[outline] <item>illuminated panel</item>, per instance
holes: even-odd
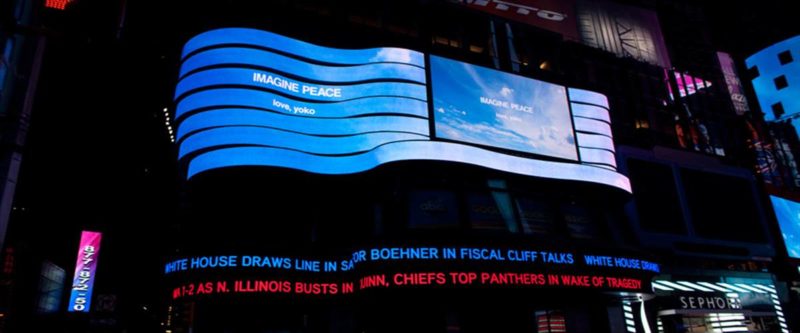
[[[344,50],[317,46],[270,33],[247,29],[232,28],[215,30],[197,36],[186,44],[175,97],[176,138],[179,144],[179,157],[188,163],[187,177],[212,169],[241,166],[263,166],[282,167],[323,174],[348,174],[366,171],[386,163],[411,160],[429,160],[465,163],[529,176],[593,182],[631,191],[628,179],[616,171],[607,100],[604,95],[561,86],[494,71],[496,80],[506,79],[510,90],[538,89],[535,97],[517,104],[523,125],[535,125],[537,133],[529,133],[512,123],[492,123],[496,131],[514,131],[523,137],[515,147],[496,140],[449,142],[432,140],[424,56],[419,52],[395,48]],[[565,163],[513,156],[470,145],[469,143],[521,151],[575,161]],[[462,64],[451,60],[433,57],[454,64]],[[575,118],[570,114],[570,108],[576,109]],[[537,145],[526,142],[540,140]],[[462,65],[468,69],[476,66]]]
[[[580,153],[582,161],[586,163],[593,163],[609,165],[609,166],[616,167],[615,157],[614,153],[606,150],[601,149],[585,148],[580,148]]]
[[[517,157],[493,152],[475,147],[446,142],[430,141],[415,141],[411,142],[399,142],[388,145],[384,145],[363,154],[348,156],[319,156],[273,148],[251,147],[240,147],[212,151],[198,156],[189,165],[188,178],[200,172],[211,169],[236,166],[270,166],[292,168],[320,174],[346,174],[367,171],[378,165],[396,161],[417,160],[445,161],[466,163],[519,174],[566,180],[579,180],[608,185],[629,191],[630,185],[627,178],[611,170],[591,167],[579,164],[555,162]]]
[[[609,124],[601,121],[585,118],[576,117],[574,120],[576,130],[582,132],[586,133],[603,135],[608,137],[612,137],[612,132]]]
[[[800,101],[797,97],[800,93],[800,36],[795,36],[766,48],[749,57],[745,61],[747,67],[756,75],[751,81],[762,111],[765,115],[765,120],[774,120],[784,115],[790,115],[800,112]],[[780,85],[785,80],[786,86]]]
[[[699,90],[707,88],[711,86],[711,82],[705,80],[701,78],[695,77],[687,74],[683,74],[678,72],[674,72],[673,74],[677,83],[678,91],[680,97],[685,97],[697,93]],[[671,90],[671,87],[667,87]]]
[[[194,38],[185,45],[180,80],[176,88],[179,152],[180,158],[190,158],[191,175],[211,155],[235,161],[238,147],[269,148],[270,154],[253,158],[285,162],[287,156],[296,154],[346,160],[347,156],[359,156],[380,147],[394,143],[430,139],[424,57],[421,53],[405,49],[385,48],[358,50],[345,50],[321,47],[263,31],[233,28],[210,31]],[[320,172],[325,173],[345,173],[345,169],[362,170],[360,165],[344,165],[341,172]],[[289,168],[303,169],[299,162],[291,163],[284,165]],[[254,165],[250,163],[234,163],[227,166]],[[258,163],[265,166],[275,163]]]
[[[728,93],[731,97],[731,101],[737,115],[742,115],[750,111],[749,108],[746,96],[744,94],[744,89],[741,82],[733,60],[729,53],[722,52],[717,52],[717,58],[723,73]]]
[[[565,87],[431,55],[431,74],[436,135],[438,138],[471,143],[572,160],[578,159],[574,135]]]
[[[781,231],[788,254],[790,257],[800,259],[800,203],[774,196],[770,196],[771,200]]]
[[[592,134],[584,133],[577,133],[577,137],[578,141],[582,147],[593,147],[599,149],[605,149],[614,152],[615,150],[613,139],[607,136],[601,135]]]
[[[577,117],[593,119],[600,120],[610,124],[610,116],[609,118],[608,110],[598,106],[590,105],[586,104],[572,103],[571,105],[573,113],[573,116]]]
[[[45,3],[45,7],[54,9],[63,10],[71,3],[71,0],[46,0]]]
[[[102,234],[98,232],[87,231],[83,231],[81,237],[72,286],[68,308],[68,312],[89,312],[91,303],[92,293],[100,247],[100,243]]]

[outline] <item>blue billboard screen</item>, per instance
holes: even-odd
[[[771,200],[780,228],[789,257],[800,259],[800,203],[774,196],[770,196]]]
[[[599,93],[561,86],[432,56],[428,73],[424,53],[398,48],[343,49],[319,46],[268,32],[242,28],[223,28],[202,33],[186,43],[174,98],[179,158],[186,163],[187,179],[211,169],[252,166],[287,168],[322,174],[340,175],[367,171],[384,164],[402,161],[441,161],[468,164],[529,176],[600,183],[630,192],[629,179],[617,172],[606,96]],[[428,74],[433,81],[434,117],[429,116]],[[492,150],[488,147],[532,154],[524,157]],[[557,161],[538,159],[534,156],[554,157]],[[433,140],[432,127],[436,132],[438,140]]]
[[[769,46],[747,58],[745,63],[749,70],[753,72],[752,85],[765,120],[772,121],[800,112],[800,101],[797,97],[800,92],[800,61],[796,60],[800,57],[800,36],[795,36]],[[795,117],[791,118],[794,126],[799,127]],[[779,84],[782,80],[784,84]]]
[[[430,60],[433,102],[436,137],[451,140],[502,148],[523,152],[574,160],[578,158],[566,87],[502,72],[431,55]]]

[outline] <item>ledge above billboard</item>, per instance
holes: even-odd
[[[242,166],[280,167],[330,175],[364,172],[390,162],[420,160],[462,163],[528,176],[597,183],[631,192],[628,178],[617,172],[606,96],[597,93],[566,87],[430,55],[430,73],[424,54],[409,49],[383,48],[348,50],[318,46],[268,32],[241,28],[225,28],[202,33],[187,42],[175,95],[179,158],[188,165],[187,178],[212,169]],[[428,96],[428,75],[432,80],[433,99]]]

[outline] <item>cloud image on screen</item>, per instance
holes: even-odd
[[[800,203],[774,196],[770,196],[777,220],[778,220],[780,228],[789,257],[800,259]]]
[[[430,64],[436,137],[445,139],[573,160],[578,160],[575,140],[565,87],[439,57],[430,56]]]

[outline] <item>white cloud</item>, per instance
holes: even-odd
[[[501,88],[499,93],[504,97],[508,98],[509,97],[513,94],[514,90],[508,87],[505,86]]]
[[[391,62],[412,63],[412,57],[411,50],[396,48],[382,48],[374,57],[370,59],[370,62]]]

